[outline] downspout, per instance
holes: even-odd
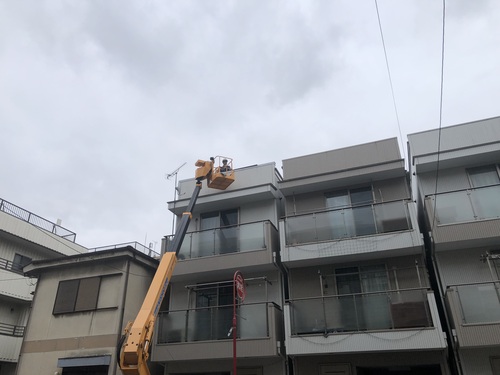
[[[124,323],[123,321],[125,309],[125,303],[128,287],[129,278],[130,270],[130,260],[128,260],[126,269],[125,274],[125,278],[123,284],[123,292],[121,301],[122,303],[119,320],[118,341],[121,337],[123,332]],[[112,373],[117,374],[117,370],[118,362],[119,358],[116,358],[116,360],[111,362],[113,362],[114,363],[113,368],[114,366],[113,371]],[[135,260],[135,255],[134,258]]]

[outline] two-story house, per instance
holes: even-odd
[[[409,135],[409,151],[414,189],[418,201],[422,226],[428,242],[428,257],[443,303],[448,331],[455,354],[455,365],[459,373],[470,375],[500,375],[500,184],[500,117],[458,125],[440,128]]]

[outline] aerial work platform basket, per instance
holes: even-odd
[[[198,160],[195,165],[198,167],[196,171],[196,179],[206,176],[207,182],[207,187],[215,189],[224,190],[235,181],[235,176],[232,158],[217,156],[214,158],[210,158],[210,161]],[[211,169],[211,173],[207,173],[209,168]]]

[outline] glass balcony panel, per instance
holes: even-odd
[[[159,325],[159,342],[165,343],[169,343],[180,342],[186,341],[185,331],[186,315],[186,311],[175,311],[177,312],[165,313],[160,314]]]
[[[216,229],[214,233],[215,233],[215,240],[216,238],[215,244],[216,254],[221,254],[234,253],[239,251],[239,228],[235,226],[232,227]]]
[[[325,324],[323,309],[323,303],[321,299],[310,299],[306,300],[301,300],[293,301],[291,306],[292,334],[301,334],[325,332],[326,327]]]
[[[487,188],[476,189],[471,191],[471,198],[473,206],[477,219],[487,219],[496,218],[500,217],[500,186],[485,187]]]
[[[191,253],[193,236],[192,233],[187,233],[181,245],[181,247],[179,251],[179,259],[182,259],[191,258]],[[170,239],[173,240],[173,237]]]
[[[374,206],[375,215],[378,232],[385,233],[411,229],[411,225],[408,219],[409,217],[406,202],[402,201],[395,202],[391,202],[382,204],[378,204]]]
[[[339,209],[304,215],[287,217],[285,223],[287,245],[331,240],[391,232],[411,229],[411,226],[407,207],[405,201],[393,202]]]
[[[436,216],[439,224],[446,224],[470,221],[475,220],[474,214],[467,190],[444,194],[440,194],[433,197],[432,205],[435,205]]]
[[[497,287],[492,283],[487,284],[483,284],[460,286],[457,287],[463,314],[464,323],[477,323],[500,322],[500,302]]]
[[[364,317],[361,320],[364,324],[361,329],[371,330],[388,329],[392,328],[390,309],[390,305],[388,295],[384,293],[385,294],[371,294],[363,296],[360,296],[361,300],[361,304],[360,305],[361,309],[358,313]]]
[[[265,228],[266,222],[256,222],[243,225],[226,227],[187,233],[182,244],[179,254],[180,259],[186,259],[248,251],[266,249],[265,236]]]
[[[215,253],[216,240],[215,237],[215,230],[207,230],[199,232],[192,233],[193,237],[192,242],[191,257],[194,258],[214,255]]]
[[[376,230],[374,218],[372,208],[372,206],[364,206],[360,207],[352,208],[353,223],[355,228],[355,236],[361,236],[375,234]]]
[[[243,252],[248,251],[264,249],[266,248],[265,239],[265,233],[264,229],[267,224],[259,222],[257,223],[253,223],[239,226],[239,236],[240,246],[239,251]]]
[[[302,216],[288,217],[286,221],[286,230],[287,244],[297,244],[302,243],[313,242],[317,240],[316,231],[316,220],[315,215],[304,215]]]
[[[428,309],[426,288],[419,290],[404,290],[396,292],[390,291],[379,293],[351,294],[291,301],[291,312],[292,334],[296,335],[329,332],[346,332],[372,330],[388,330],[396,328],[415,328],[432,326]]]
[[[355,228],[354,224],[353,213],[351,209],[340,209],[342,210],[331,211],[326,213],[326,218],[327,216],[332,235],[332,239],[348,238],[355,236]]]
[[[237,312],[237,317],[238,325],[237,327],[238,337],[243,338],[261,338],[268,337],[268,329],[267,308],[267,304],[252,304],[250,305],[239,305]]]
[[[230,332],[233,320],[233,306],[228,305],[168,312],[159,314],[159,320],[158,343],[188,342],[222,340],[230,339],[232,336]],[[268,322],[267,303],[241,305],[237,307],[237,337],[243,339],[268,337]]]

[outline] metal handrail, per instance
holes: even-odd
[[[418,287],[416,288],[392,289],[385,290],[373,292],[369,292],[351,293],[347,294],[327,295],[310,297],[292,298],[286,301],[288,303],[292,303],[295,301],[311,300],[322,299],[337,298],[341,297],[343,298],[348,297],[363,296],[368,295],[387,294],[404,292],[409,291],[423,291],[432,292],[432,289],[427,287]]]
[[[13,325],[5,323],[0,322],[0,335],[10,336],[17,337],[23,337],[25,329],[25,326]]]
[[[149,256],[154,257],[159,257],[160,255],[159,253],[137,242],[128,242],[126,243],[121,243],[112,245],[108,245],[89,249],[89,252],[94,252],[106,250],[110,250],[127,247],[131,247]]]
[[[360,208],[365,207],[381,206],[382,205],[399,202],[404,202],[409,203],[413,201],[409,198],[405,199],[387,200],[388,201],[367,203],[368,204],[351,205],[339,208],[329,208],[310,210],[304,210],[299,213],[287,214],[284,216],[282,216],[282,219],[293,218],[302,216],[306,216],[331,212],[347,210]]]
[[[72,242],[76,242],[76,233],[69,230],[59,225],[41,217],[35,214],[9,202],[5,200],[0,198],[0,211],[4,212],[12,216],[27,222],[39,228],[47,231]]]
[[[23,275],[23,271],[22,268],[23,268],[19,263],[19,268],[18,268],[14,265],[18,265],[18,263],[13,263],[15,262],[2,258],[0,258],[0,269],[3,269],[11,271],[18,274]]]
[[[470,191],[479,190],[488,188],[500,186],[500,184],[491,184],[493,185],[488,185],[477,187],[471,187],[460,189],[452,190],[448,190],[443,192],[439,192],[425,195],[425,198],[427,198],[438,195],[444,195],[446,194],[459,192]]]

